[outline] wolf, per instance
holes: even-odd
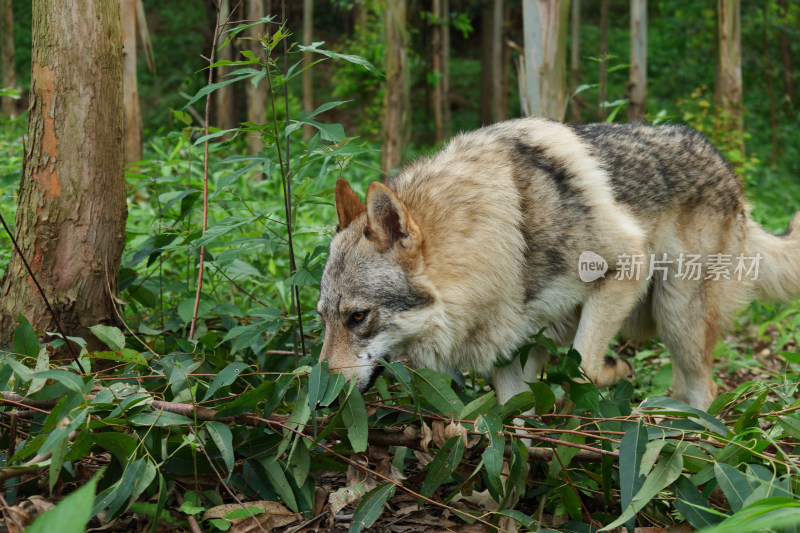
[[[631,341],[659,335],[673,359],[673,397],[705,410],[718,394],[712,375],[714,346],[735,310],[755,297],[784,301],[800,294],[800,213],[795,215],[783,236],[770,235],[752,220],[741,181],[719,151],[702,134],[680,125],[598,124],[571,126],[538,117],[506,121],[454,137],[442,151],[408,164],[393,177],[369,184],[364,203],[342,177],[336,183],[335,198],[338,226],[322,276],[317,310],[326,328],[320,357],[363,390],[369,389],[383,368],[376,362],[397,360],[438,371],[469,370],[489,372],[501,404],[537,379],[549,356],[535,347],[522,369],[518,357],[508,366],[495,365],[510,358],[540,330],[563,346],[572,346],[582,355],[581,371],[597,386],[608,386],[633,376],[632,366],[623,359],[607,356],[608,346],[618,332]],[[587,254],[608,269],[587,278],[580,273]]]

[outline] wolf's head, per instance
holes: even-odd
[[[402,356],[404,345],[415,333],[413,323],[419,321],[419,313],[434,301],[433,291],[425,278],[422,252],[423,235],[406,207],[393,191],[379,182],[370,183],[365,205],[343,178],[336,183],[335,195],[338,224],[337,233],[331,244],[329,257],[322,276],[317,309],[326,327],[321,359],[327,359],[333,371],[341,372],[348,380],[353,380],[362,392],[370,387],[383,368],[376,363],[378,359],[389,360]]]

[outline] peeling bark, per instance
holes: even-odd
[[[108,286],[115,295],[121,255],[125,240],[126,205],[123,166],[122,47],[119,3],[100,0],[76,0],[71,2],[33,1],[31,105],[29,115],[27,144],[15,226],[15,236],[67,334],[87,338],[92,348],[99,345],[87,329],[94,324],[113,324],[117,322]],[[17,315],[24,315],[37,331],[54,331],[55,325],[17,253],[11,258],[0,288],[0,347],[10,344]]]

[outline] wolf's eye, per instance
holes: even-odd
[[[361,311],[357,311],[352,313],[348,321],[348,327],[354,327],[359,324],[363,322],[366,318],[368,314],[369,310],[365,310]]]

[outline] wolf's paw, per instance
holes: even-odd
[[[634,377],[634,370],[632,365],[625,359],[606,356],[604,359],[604,363],[600,371],[599,375],[590,377],[595,385],[599,387],[614,385],[623,380],[632,380]]]

